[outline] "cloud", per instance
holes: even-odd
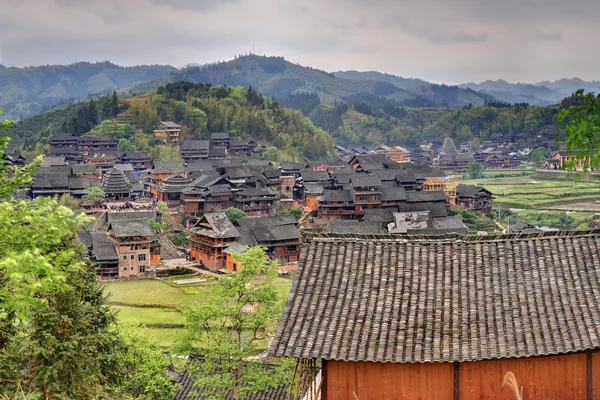
[[[562,32],[560,31],[549,31],[551,32],[538,30],[532,33],[532,37],[534,40],[543,41],[558,41],[562,40],[563,36]]]
[[[232,59],[234,55],[250,52],[254,43],[269,55],[280,55],[294,62],[328,70],[352,69],[373,70],[437,81],[460,82],[502,78],[517,81],[536,81],[577,75],[590,79],[600,78],[594,66],[600,64],[600,56],[589,50],[595,48],[595,38],[600,35],[600,2],[589,0],[435,0],[21,0],[3,0],[9,13],[0,14],[0,49],[4,64],[17,66],[109,60],[122,65],[203,63]]]

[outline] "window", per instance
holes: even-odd
[[[146,254],[139,254],[138,257],[138,261],[146,261]]]
[[[131,269],[132,272],[134,269],[133,265],[130,269]]]
[[[139,272],[142,273],[146,272],[145,271],[145,266],[140,266],[139,268]]]
[[[123,271],[127,271],[127,267],[125,267],[124,266]]]
[[[133,254],[131,255],[130,256],[130,260],[134,260],[135,259],[135,255]]]
[[[364,195],[359,195],[358,198],[360,201],[366,201],[368,198],[368,196]]]
[[[123,260],[127,260],[127,256],[125,255],[123,255]]]
[[[378,201],[379,199],[379,195],[373,195],[373,199],[374,201]]]
[[[293,245],[295,246],[287,246],[287,250],[290,251],[295,251],[297,250],[297,246]]]

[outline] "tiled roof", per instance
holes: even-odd
[[[172,121],[162,121],[160,122],[164,127],[169,128],[181,128],[181,125],[177,124]]]
[[[219,212],[215,213],[206,213],[190,231],[206,236],[217,238],[223,238],[238,237],[240,236],[239,232],[223,212]]]
[[[211,139],[219,139],[217,140],[225,139],[229,139],[230,137],[230,136],[229,132],[215,132],[211,133]]]
[[[183,161],[176,160],[174,161],[154,161],[153,168],[154,172],[159,173],[167,173],[171,174],[176,173],[181,173],[185,172],[184,164]]]
[[[350,179],[353,187],[381,187],[382,185],[381,179],[377,175],[361,174],[353,174]]]
[[[407,202],[411,203],[430,202],[441,202],[445,201],[447,197],[443,191],[406,191],[407,198]]]
[[[148,236],[152,235],[154,232],[150,227],[147,220],[146,221],[140,220],[136,220],[132,221],[120,221],[110,222],[108,230],[114,237]]]
[[[490,192],[486,189],[480,186],[470,185],[458,184],[456,190],[457,196],[462,197],[472,197],[479,193],[491,195],[491,192]]]
[[[360,222],[356,220],[332,220],[328,221],[328,225],[327,232],[337,234],[357,233],[362,234],[376,234],[385,233],[383,226],[381,222],[371,221],[364,221]]]
[[[344,235],[318,234],[305,236],[297,274],[269,353],[274,356],[315,359],[404,363],[473,361],[561,354],[600,348],[600,231],[573,231],[520,235],[463,237],[447,236]]]
[[[182,142],[181,146],[181,150],[184,151],[205,150],[207,151],[209,148],[209,140],[186,140]]]
[[[349,190],[334,190],[324,189],[322,201],[325,202],[354,202],[354,197],[353,193]]]

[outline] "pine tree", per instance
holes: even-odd
[[[119,100],[116,91],[113,91],[113,93],[111,97],[111,117],[116,117],[119,113]]]
[[[98,112],[94,100],[91,100],[89,104],[88,111],[89,122],[91,126],[90,125],[90,129],[98,124]]]

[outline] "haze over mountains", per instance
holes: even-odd
[[[86,97],[90,95],[119,89],[125,92],[143,93],[166,83],[178,81],[205,82],[216,84],[251,86],[265,95],[280,99],[299,93],[315,93],[325,102],[344,101],[371,103],[388,102],[396,105],[412,107],[450,107],[482,104],[486,101],[497,100],[513,103],[528,103],[534,105],[545,105],[558,103],[579,88],[597,92],[600,87],[600,81],[587,82],[576,78],[534,83],[511,83],[501,80],[470,83],[453,86],[432,83],[421,79],[405,78],[379,72],[340,71],[331,73],[289,62],[283,58],[248,55],[226,62],[200,66],[191,63],[180,69],[166,65],[123,67],[108,62],[96,63],[83,62],[65,66],[47,66],[20,68],[10,67],[0,67],[0,107],[4,108],[4,118],[20,119],[40,113],[48,107],[69,99]]]

